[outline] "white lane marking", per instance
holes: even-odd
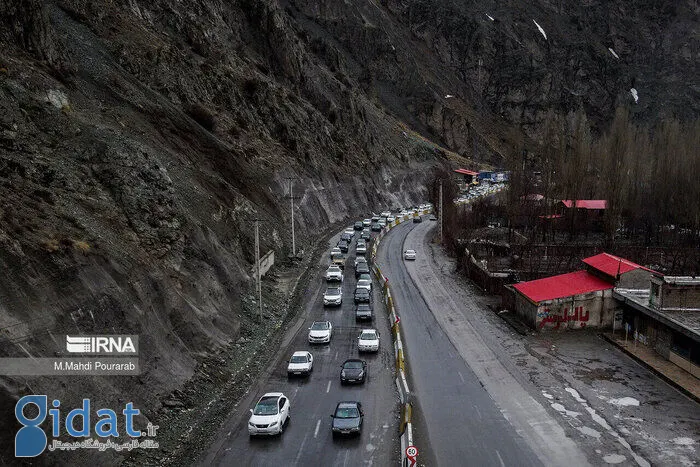
[[[301,456],[304,451],[304,445],[307,439],[308,433],[304,436],[302,443],[299,447],[299,449],[297,455],[295,459],[295,465],[298,465]]]
[[[497,455],[499,460],[502,467],[506,467],[505,466],[504,462],[498,450],[495,451]]]
[[[465,384],[465,381],[462,374],[460,374],[462,373],[458,371],[458,374],[463,384],[464,382]]]
[[[317,438],[320,426],[321,420],[319,419],[316,424],[314,432],[314,438]]]
[[[329,393],[330,391],[331,386],[331,382],[329,379],[326,392]]]

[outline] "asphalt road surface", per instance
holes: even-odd
[[[419,245],[404,244],[407,234],[418,224],[404,223],[394,228],[381,242],[377,260],[383,272],[389,279],[395,303],[399,313],[407,357],[410,388],[417,401],[415,443],[423,453],[422,446],[427,448],[419,460],[425,465],[455,466],[460,465],[499,466],[525,466],[542,465],[538,457],[508,421],[483,386],[468,364],[460,355],[430,311],[407,271],[402,256],[404,248],[414,248],[420,253]]]
[[[272,466],[386,466],[399,464],[398,411],[398,396],[395,384],[394,351],[387,316],[382,307],[381,294],[375,279],[373,286],[373,304],[375,308],[375,318],[372,324],[355,322],[353,298],[355,281],[353,264],[357,233],[353,239],[345,269],[342,307],[323,307],[322,295],[327,285],[324,278],[329,257],[326,253],[317,264],[317,280],[311,283],[307,291],[304,305],[306,319],[295,334],[289,334],[289,342],[262,380],[246,397],[224,425],[201,465]],[[250,438],[247,429],[249,411],[263,393],[281,391],[290,398],[291,420],[280,437]],[[362,402],[365,415],[360,437],[334,439],[331,432],[331,415],[338,401],[355,400]],[[347,359],[359,356],[368,362],[369,381],[357,386],[340,385],[340,365]],[[288,379],[286,371],[287,361],[295,350],[308,350],[314,355],[314,370],[308,378]],[[313,320],[329,320],[333,325],[333,335],[329,345],[309,345],[307,338],[308,328]],[[381,334],[379,354],[359,354],[356,341],[361,328],[377,328]],[[328,253],[337,240],[337,235],[329,244]]]

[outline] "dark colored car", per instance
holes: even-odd
[[[341,241],[345,241],[349,244],[352,240],[352,235],[348,233],[343,233],[342,235],[341,233],[340,239]]]
[[[362,408],[361,403],[356,401],[343,401],[338,403],[334,412],[331,416],[333,420],[332,423],[332,432],[334,436],[341,434],[360,434],[361,432],[364,414]]]
[[[413,223],[420,223],[422,222],[422,218],[419,216],[413,218]]]
[[[354,294],[354,301],[356,304],[359,303],[370,303],[371,301],[371,296],[370,291],[364,288],[356,288]]]
[[[371,234],[369,230],[363,230],[363,231],[360,238],[366,240],[370,240],[371,238]]]
[[[373,311],[372,306],[368,303],[361,303],[356,306],[355,311],[355,317],[356,321],[360,321],[365,320],[372,321],[373,317]]]
[[[371,230],[377,232],[375,231],[380,231],[382,230],[382,226],[378,223],[373,223],[371,227]]]
[[[364,227],[362,221],[357,221],[356,223],[355,221],[353,228],[357,231],[362,231]]]
[[[337,246],[343,253],[347,253],[349,248],[349,243],[341,239]]]
[[[347,359],[341,366],[340,378],[341,384],[350,383],[364,383],[367,376],[367,365],[364,360],[356,359]]]
[[[365,262],[361,262],[363,263],[358,263],[355,272],[356,279],[358,279],[359,278],[361,274],[369,274],[370,270],[368,264]]]

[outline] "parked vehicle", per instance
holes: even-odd
[[[373,311],[372,306],[368,303],[361,303],[356,305],[355,312],[355,317],[356,321],[361,321],[365,320],[372,321],[373,317]]]
[[[288,376],[299,375],[303,375],[308,376],[313,370],[313,357],[311,353],[307,351],[295,351],[288,362],[288,369],[287,367]]]
[[[369,291],[367,289],[363,288],[356,288],[354,294],[354,301],[356,304],[359,303],[370,303],[371,301],[371,295]]]
[[[331,260],[332,265],[336,265],[342,269],[344,269],[346,258],[344,254],[338,250],[338,253],[332,255]]]
[[[326,277],[326,281],[338,281],[342,282],[343,280],[343,276],[342,271],[339,266],[334,265],[330,265],[327,269],[325,279]]]
[[[364,414],[363,412],[361,403],[356,401],[344,401],[338,403],[334,412],[331,416],[332,418],[332,425],[331,425],[333,436],[336,436],[342,434],[355,434],[359,435],[361,432]]]
[[[340,380],[341,384],[352,383],[364,383],[367,376],[367,364],[364,360],[358,359],[348,359],[341,365]]]
[[[365,279],[359,279],[357,282],[356,288],[362,288],[367,289],[370,293],[372,285],[371,280]]]
[[[367,260],[366,258],[362,256],[357,256],[354,261],[354,265],[355,269],[356,269],[359,263],[363,263],[367,264]]]
[[[361,352],[378,352],[379,348],[379,340],[380,336],[378,331],[374,329],[363,329],[358,338],[358,350]]]
[[[291,409],[289,400],[283,393],[275,392],[271,392],[263,395],[251,411],[251,415],[248,425],[249,436],[264,435],[271,435],[282,434],[285,424],[290,418],[290,411]]]
[[[328,321],[314,321],[309,328],[308,338],[309,344],[320,343],[329,343],[331,339],[332,335],[332,324]]]
[[[361,263],[357,263],[357,265],[355,268],[355,272],[356,280],[362,274],[369,274],[370,270],[368,264],[365,262],[359,262]]]
[[[339,306],[342,304],[342,287],[328,287],[323,295],[323,302],[324,306],[328,306],[332,305]]]

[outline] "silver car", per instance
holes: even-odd
[[[323,302],[324,306],[334,305],[339,306],[342,304],[342,287],[328,287],[324,293],[323,298]]]

